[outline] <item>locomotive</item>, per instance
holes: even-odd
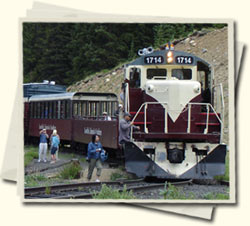
[[[124,66],[124,81],[122,85],[122,93],[124,110],[132,115],[132,124],[140,126],[140,131],[130,131],[130,142],[126,142],[123,147],[118,143],[119,131],[119,117],[116,113],[119,101],[116,95],[111,93],[64,93],[40,95],[34,95],[28,98],[25,106],[26,114],[25,135],[30,139],[37,139],[39,135],[39,130],[45,128],[49,131],[57,129],[63,143],[69,143],[76,149],[86,149],[86,145],[91,139],[92,134],[99,134],[104,148],[124,158],[125,167],[128,172],[133,173],[140,177],[149,177],[181,179],[191,178],[196,179],[210,179],[217,175],[225,174],[225,159],[227,147],[223,142],[224,101],[221,83],[214,86],[213,67],[207,62],[192,54],[174,50],[174,45],[168,44],[155,52],[151,46],[138,51],[138,58]],[[111,116],[111,120],[104,120],[101,114],[105,111]]]

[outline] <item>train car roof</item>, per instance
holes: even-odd
[[[117,100],[117,98],[116,94],[112,93],[99,93],[81,92],[66,92],[64,93],[55,94],[39,95],[35,95],[30,97],[29,100],[30,102],[37,101],[41,101],[60,100],[95,100],[99,101],[104,100]]]
[[[150,66],[154,65],[158,65],[160,64],[146,64],[144,60],[145,57],[152,56],[161,56],[164,58],[164,62],[161,65],[167,64],[168,65],[176,65],[174,64],[169,64],[166,61],[166,54],[168,51],[172,51],[173,52],[175,57],[178,56],[192,56],[194,60],[192,64],[189,65],[193,65],[193,66],[197,64],[197,61],[201,62],[207,66],[210,67],[211,64],[201,58],[194,55],[193,54],[181,51],[169,50],[157,50],[153,52],[145,55],[143,55],[139,57],[133,61],[127,64],[126,65],[126,66],[135,65],[145,65]]]

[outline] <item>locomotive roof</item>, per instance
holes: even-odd
[[[108,100],[112,99],[113,100],[117,100],[117,98],[116,94],[112,93],[99,93],[81,92],[67,92],[63,93],[56,94],[38,95],[30,96],[29,101],[40,101],[59,100]]]
[[[192,64],[189,65],[197,65],[197,61],[199,61],[203,63],[204,64],[209,67],[211,64],[201,58],[194,55],[193,54],[181,51],[169,50],[157,50],[153,52],[145,55],[143,55],[139,57],[133,61],[127,64],[126,66],[135,65],[149,65],[144,62],[144,57],[151,56],[162,56],[164,59],[163,65],[164,64],[168,64],[166,61],[165,57],[166,57],[167,52],[172,51],[175,57],[178,56],[192,56],[194,60]],[[173,65],[174,64],[169,64],[171,65]]]

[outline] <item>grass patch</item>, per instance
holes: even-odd
[[[115,181],[120,179],[131,180],[129,179],[134,179],[138,178],[133,175],[128,173],[127,173],[123,167],[119,166],[119,168],[114,172],[110,175],[110,179],[111,181]]]
[[[26,167],[31,163],[33,159],[38,159],[38,147],[32,146],[25,146],[24,149],[24,166]]]
[[[124,187],[122,191],[123,192],[120,192],[117,190],[110,187],[105,184],[103,185],[102,186],[101,191],[98,193],[94,192],[93,194],[93,198],[96,199],[134,199],[135,197],[132,191],[127,191],[126,184]]]
[[[88,162],[87,161],[85,157],[84,158],[80,158],[80,162],[84,163]]]
[[[51,194],[51,187],[46,186],[45,190],[45,194],[47,194],[47,195]]]
[[[111,174],[110,179],[111,181],[115,181],[119,179],[124,178],[123,174],[116,172],[115,172]]]
[[[214,179],[219,180],[229,181],[229,153],[228,151],[226,155],[225,168],[225,174],[223,175],[219,175],[214,177]]]
[[[205,195],[204,198],[204,199],[209,200],[228,200],[229,198],[229,194],[219,193],[209,193]]]
[[[69,180],[81,178],[80,177],[82,169],[82,168],[79,164],[72,163],[67,166],[65,167],[64,168],[60,173],[58,177],[62,179],[69,179]]]
[[[195,195],[191,192],[187,195],[185,194],[179,189],[170,183],[165,183],[164,190],[163,189],[160,193],[160,195],[163,195],[163,198],[166,199],[182,200],[189,199],[195,199]]]
[[[38,175],[26,175],[25,178],[25,187],[35,187],[39,186],[39,182],[46,181],[47,179],[46,177],[40,174]]]

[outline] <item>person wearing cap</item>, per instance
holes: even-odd
[[[103,112],[103,117],[105,121],[111,121],[111,117],[106,113],[108,112]]]
[[[121,113],[123,109],[123,105],[121,103],[120,105],[119,103],[118,108],[115,112],[116,117],[117,116],[120,116],[120,112]]]
[[[120,119],[119,128],[119,143],[122,144],[123,144],[130,141],[130,132],[131,128],[133,129],[140,130],[140,127],[138,126],[134,126],[132,122],[130,122],[131,118],[131,117],[130,113],[126,112],[124,115],[124,117],[121,121]]]
[[[40,136],[39,151],[39,157],[38,162],[40,162],[43,157],[43,161],[45,162],[47,161],[46,158],[48,145],[47,142],[48,137],[49,137],[47,133],[46,134],[46,129],[42,129],[40,132]]]

